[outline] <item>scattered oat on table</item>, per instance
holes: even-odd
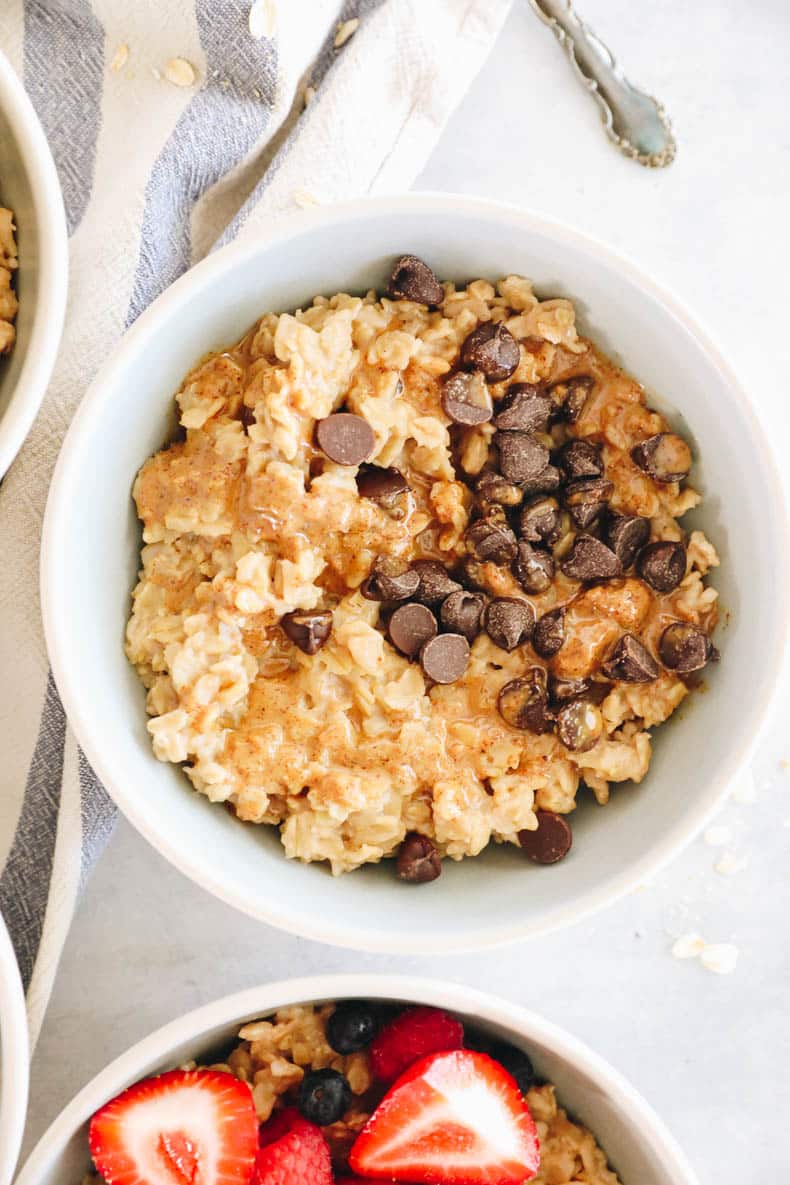
[[[706,945],[700,955],[700,961],[706,969],[716,974],[722,975],[731,974],[736,968],[739,952],[735,944],[721,943]]]
[[[120,72],[123,68],[127,61],[129,56],[129,45],[124,43],[118,46],[112,59],[110,65],[110,70],[116,73]]]
[[[254,0],[250,8],[248,21],[249,31],[252,37],[257,40],[274,37],[277,19],[275,0]]]
[[[164,77],[174,85],[184,88],[191,87],[195,83],[197,75],[194,66],[187,60],[181,57],[174,57],[167,62],[164,69]]]
[[[715,871],[722,876],[731,876],[747,868],[749,863],[748,858],[744,856],[740,856],[732,850],[728,850],[723,853],[714,866]]]
[[[698,957],[705,948],[705,943],[701,936],[695,933],[688,933],[678,938],[673,945],[671,953],[674,958],[681,960]]]
[[[339,48],[349,41],[357,30],[360,24],[360,19],[355,17],[345,21],[338,25],[334,41],[334,47]]]
[[[311,208],[320,205],[319,199],[308,190],[300,189],[294,191],[292,195],[293,200],[296,205],[303,209]]]

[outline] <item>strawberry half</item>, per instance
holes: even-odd
[[[288,1108],[277,1114],[260,1129],[260,1149],[257,1156],[251,1185],[332,1185],[332,1170],[329,1146],[320,1128],[304,1119],[295,1108]]]
[[[539,1147],[535,1126],[522,1094],[513,1078],[487,1054],[466,1050],[436,1053],[418,1061],[392,1086],[355,1141],[348,1161],[353,1172],[363,1177],[433,1185],[518,1185],[533,1178],[539,1167]]]
[[[380,1030],[370,1046],[370,1063],[374,1076],[382,1083],[392,1083],[418,1060],[432,1053],[463,1048],[464,1030],[461,1022],[442,1010],[427,1006],[415,1006],[404,1010]]]
[[[250,1088],[228,1073],[209,1070],[175,1071],[137,1083],[106,1104],[92,1117],[89,1133],[89,1147],[95,1166],[108,1185],[249,1185],[258,1146],[258,1123]]]

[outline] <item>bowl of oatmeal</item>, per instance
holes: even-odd
[[[540,1016],[486,994],[455,985],[416,979],[348,975],[297,980],[245,991],[188,1014],[141,1042],[100,1073],[60,1114],[31,1155],[18,1180],[19,1185],[79,1185],[83,1180],[114,1185],[132,1164],[142,1182],[156,1163],[156,1184],[173,1179],[172,1152],[190,1145],[201,1185],[211,1185],[213,1178],[200,1157],[204,1147],[216,1152],[215,1115],[224,1119],[226,1165],[234,1152],[237,1159],[224,1180],[265,1185],[268,1180],[289,1181],[294,1159],[311,1164],[314,1183],[385,1179],[458,1181],[458,1124],[466,1129],[465,1146],[474,1150],[475,1169],[503,1182],[535,1181],[535,1185],[637,1185],[696,1185],[696,1176],[665,1126],[629,1083],[593,1051]],[[448,1143],[440,1127],[455,1124],[455,1139]],[[432,1143],[436,1163],[425,1166],[425,1148]]]
[[[23,990],[15,954],[2,916],[0,916],[0,1185],[10,1185],[24,1131],[28,1090],[29,1062],[27,1020]]]
[[[61,334],[66,301],[68,270],[67,230],[60,187],[53,159],[41,124],[17,74],[8,59],[0,52],[0,289],[0,478],[6,472],[27,434],[39,408],[53,369]]]
[[[782,513],[772,460],[747,402],[715,351],[681,308],[623,260],[580,235],[523,212],[476,200],[416,195],[299,215],[251,246],[228,248],[177,283],[134,327],[87,397],[61,455],[47,510],[42,583],[47,634],[56,680],[85,753],[121,807],[155,846],[198,882],[253,915],[309,936],[380,950],[460,949],[509,941],[567,922],[629,890],[673,854],[705,820],[748,755],[771,694],[786,626],[784,560],[772,545],[765,506]],[[739,694],[743,667],[753,672],[753,694]]]

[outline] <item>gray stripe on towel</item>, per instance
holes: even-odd
[[[28,774],[23,804],[9,855],[0,879],[0,908],[13,940],[25,989],[29,985],[39,946],[46,913],[57,832],[64,758],[66,719],[51,672],[48,678],[38,737]]]
[[[93,11],[89,0],[25,0],[24,51],[24,76],[25,86],[44,128],[59,175],[70,236],[78,228],[89,202],[92,186],[101,113],[104,61],[104,32]]]

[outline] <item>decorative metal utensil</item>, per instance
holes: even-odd
[[[592,30],[577,15],[570,0],[530,0],[531,6],[544,23],[550,28],[566,53],[578,77],[600,106],[606,134],[621,151],[642,165],[655,168],[668,166],[675,157],[676,144],[668,117],[662,105],[654,98],[632,85],[624,75],[613,55]]]

